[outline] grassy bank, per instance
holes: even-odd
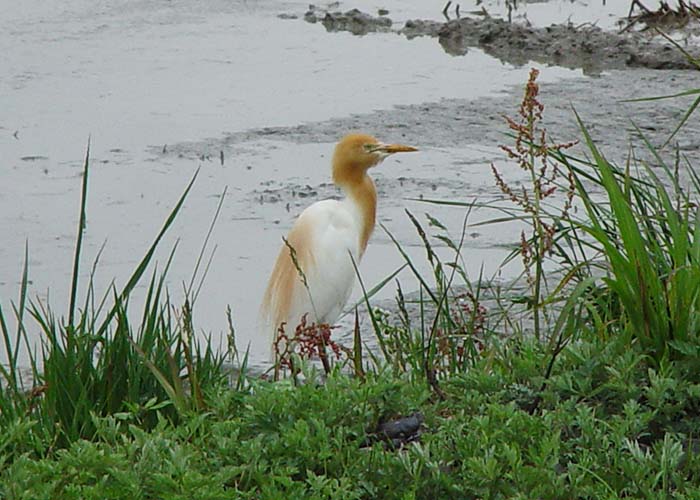
[[[208,412],[187,414],[175,427],[164,419],[147,432],[138,413],[124,412],[94,420],[96,435],[91,441],[80,440],[41,459],[22,450],[29,421],[19,422],[8,429],[15,457],[3,470],[3,495],[7,498],[340,498],[561,498],[697,498],[700,494],[700,459],[693,429],[698,430],[699,385],[685,381],[682,374],[670,368],[659,371],[647,368],[640,354],[605,342],[583,342],[563,353],[535,415],[529,411],[541,379],[541,358],[546,354],[537,342],[517,342],[495,362],[483,360],[468,371],[443,381],[444,401],[436,400],[423,382],[385,372],[368,376],[364,381],[334,374],[323,385],[307,384],[297,388],[285,383],[254,382],[247,392],[223,390],[210,395]],[[394,447],[372,432],[381,421],[420,411],[425,418],[416,441]]]
[[[654,158],[652,165],[636,160],[633,153],[622,167],[608,162],[581,122],[580,143],[552,143],[542,127],[543,109],[534,70],[517,114],[505,122],[512,137],[503,149],[509,161],[491,167],[504,199],[488,206],[504,215],[483,225],[519,220],[523,232],[509,259],[523,263],[517,292],[482,277],[468,277],[460,265],[466,225],[481,206],[480,201],[432,200],[466,212],[463,233],[453,236],[438,220],[407,215],[424,243],[433,274],[423,277],[397,241],[397,252],[421,283],[418,303],[409,304],[399,287],[394,315],[369,308],[373,331],[357,332],[352,346],[336,346],[324,324],[296,330],[297,350],[280,353],[280,365],[264,379],[247,374],[245,354],[215,352],[208,344],[195,344],[189,303],[196,298],[195,278],[187,289],[188,302],[174,307],[164,287],[164,272],[151,276],[139,323],[129,313],[132,289],[144,278],[157,245],[178,213],[191,182],[125,287],[96,298],[89,282],[86,302],[76,304],[89,160],[85,162],[82,207],[69,310],[59,319],[47,305],[28,301],[26,265],[21,296],[8,315],[0,309],[0,328],[9,359],[0,372],[0,498],[520,498],[525,499],[700,498],[700,221],[697,208],[700,180],[679,154],[653,147],[640,132],[634,141]],[[25,386],[19,374],[19,354],[30,328],[43,331],[43,350],[32,359],[33,381]],[[508,168],[521,168],[529,175],[527,186],[509,183]],[[453,250],[453,258],[442,260],[432,248],[437,243]],[[241,367],[235,376],[221,370],[227,356]],[[371,352],[361,339],[374,335],[379,349]],[[311,364],[309,358],[320,354],[323,364]]]

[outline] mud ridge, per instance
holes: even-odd
[[[425,36],[437,38],[442,48],[451,55],[465,55],[471,47],[480,48],[490,55],[504,62],[516,65],[524,65],[531,61],[571,68],[582,68],[587,74],[598,74],[604,70],[642,67],[654,69],[695,70],[700,69],[686,58],[682,53],[671,45],[660,42],[646,34],[635,32],[620,33],[605,31],[593,25],[556,24],[542,28],[528,26],[488,16],[480,18],[463,18],[442,22],[427,20],[408,20],[402,28],[394,28],[391,19],[385,15],[373,16],[355,9],[345,12],[320,11],[313,5],[303,18],[309,23],[321,22],[328,32],[344,31],[359,35],[380,31],[385,32],[390,31],[411,38]],[[692,47],[688,52],[700,58],[700,50]]]
[[[582,68],[586,73],[597,74],[604,70],[631,67],[641,67],[653,69],[698,70],[681,52],[670,45],[663,44],[637,33],[620,34],[606,31],[591,25],[577,27],[570,24],[560,24],[542,28],[529,27],[494,18],[474,19],[464,18],[444,23],[436,33],[440,44],[446,52],[457,55],[465,53],[469,47],[478,47],[502,61],[522,66],[532,60],[547,64],[571,68]],[[434,28],[421,29],[409,20],[401,32],[407,36],[417,36],[426,31],[433,37]],[[697,50],[694,55],[700,56]]]
[[[392,20],[384,15],[374,16],[363,12],[357,9],[352,9],[344,13],[339,11],[322,13],[318,11],[312,4],[304,16],[304,18],[307,22],[314,23],[319,22],[324,25],[327,31],[346,31],[356,35],[363,35],[372,32],[385,32],[391,30],[392,24]]]
[[[266,140],[291,142],[301,144],[325,142],[332,143],[345,133],[360,130],[370,131],[378,136],[418,144],[423,148],[451,148],[474,144],[495,148],[506,140],[503,114],[514,114],[522,95],[522,86],[516,86],[494,97],[475,99],[448,99],[412,105],[403,105],[384,110],[298,125],[250,129],[226,134],[222,137],[175,144],[162,151],[162,145],[149,148],[156,157],[172,155],[198,159],[210,157],[215,163],[221,150],[226,151],[226,157],[234,158],[253,141]],[[564,142],[581,137],[572,110],[576,109],[601,149],[614,161],[624,162],[629,151],[630,138],[638,135],[637,128],[655,145],[663,144],[691,104],[693,97],[643,102],[624,102],[631,98],[675,94],[698,85],[695,72],[678,72],[674,74],[646,69],[611,71],[598,78],[585,77],[541,85],[540,97],[545,106],[545,126],[554,140]],[[677,146],[682,156],[692,163],[700,161],[700,120],[692,116],[665,153]],[[643,148],[636,153],[645,156]],[[491,155],[485,154],[486,164]]]

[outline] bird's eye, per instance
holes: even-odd
[[[364,144],[363,147],[364,151],[368,153],[372,153],[376,151],[377,145],[375,144]]]

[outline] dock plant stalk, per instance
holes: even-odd
[[[513,146],[502,145],[501,149],[524,170],[529,174],[530,188],[523,186],[517,190],[508,183],[494,164],[491,165],[497,186],[511,201],[522,209],[533,230],[529,237],[522,231],[519,251],[524,265],[524,270],[532,294],[528,300],[528,309],[532,310],[534,331],[538,340],[542,338],[542,316],[547,314],[543,307],[543,296],[546,286],[543,264],[546,255],[551,251],[556,230],[556,219],[561,219],[566,217],[571,206],[574,193],[574,184],[570,174],[564,174],[550,158],[551,154],[572,147],[576,142],[564,143],[550,143],[545,129],[541,127],[544,105],[538,100],[539,86],[536,81],[539,71],[533,67],[530,72],[517,118],[505,117],[508,126],[514,135],[515,142]],[[562,185],[560,177],[568,177],[568,184],[565,188],[565,201],[559,214],[553,215],[544,210],[544,201],[553,196]]]

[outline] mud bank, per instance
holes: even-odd
[[[357,9],[353,9],[346,12],[327,12],[323,13],[317,12],[315,7],[312,5],[309,11],[305,14],[304,19],[309,23],[321,22],[328,31],[347,31],[357,35],[363,35],[372,32],[380,32],[390,31],[392,26],[392,20],[384,15],[374,16],[363,12]]]
[[[478,47],[499,60],[520,66],[531,61],[571,68],[581,68],[587,73],[596,74],[604,70],[637,67],[656,69],[697,69],[681,52],[669,45],[663,44],[637,33],[620,34],[604,31],[595,26],[552,25],[544,28],[529,27],[494,18],[474,19],[464,18],[444,23],[437,27],[420,21],[408,21],[400,32],[409,37],[422,36],[436,36],[445,51],[454,55],[461,55],[471,47]]]
[[[168,147],[166,154],[196,159],[209,157],[216,160],[223,149],[228,159],[246,150],[246,143],[260,139],[269,139],[303,144],[333,142],[344,133],[355,130],[370,131],[380,137],[400,139],[425,149],[448,149],[473,144],[494,148],[507,141],[503,116],[514,114],[522,95],[522,86],[517,86],[495,97],[474,99],[447,99],[415,105],[405,105],[383,110],[288,127],[269,127],[244,131],[196,142],[184,142]],[[599,78],[585,77],[541,85],[540,97],[545,106],[544,119],[549,133],[554,140],[563,142],[579,138],[580,134],[572,109],[576,110],[605,154],[615,161],[624,161],[630,149],[630,137],[637,136],[637,126],[654,145],[663,144],[692,102],[693,97],[643,102],[622,102],[626,99],[674,94],[697,86],[697,72],[684,71],[671,73],[646,69],[611,70]],[[700,162],[700,120],[693,116],[673,141],[682,155],[692,163]],[[163,154],[160,148],[153,147],[151,153],[158,156]],[[636,154],[646,158],[645,152],[639,148]],[[316,199],[315,194],[306,199]]]
[[[320,21],[329,32],[346,31],[361,35],[378,31],[393,31],[410,39],[421,36],[436,37],[442,48],[451,55],[464,55],[471,47],[478,47],[488,54],[504,62],[520,66],[531,61],[571,68],[582,68],[587,74],[597,74],[604,70],[634,68],[698,70],[680,51],[645,34],[634,32],[620,33],[605,31],[593,25],[554,24],[543,28],[528,26],[491,17],[457,19],[444,22],[425,20],[408,20],[402,28],[394,28],[390,19],[384,15],[374,16],[354,9],[346,12],[319,12],[315,7],[305,14],[305,20],[312,23]],[[700,57],[700,49],[690,48],[690,53]]]

